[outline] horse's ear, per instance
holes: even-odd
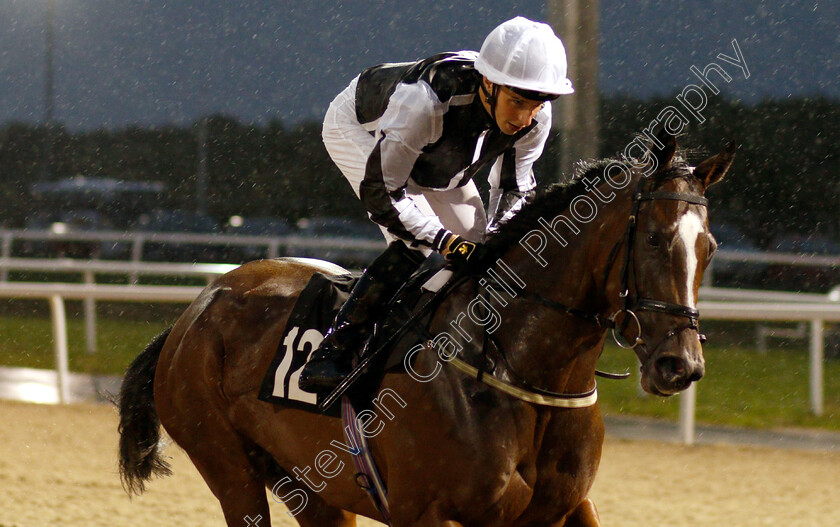
[[[668,168],[673,160],[677,147],[676,137],[666,131],[664,125],[656,135],[657,141],[665,147],[659,149],[655,143],[653,146],[653,150],[657,161],[658,169],[661,170]]]
[[[700,163],[694,170],[693,174],[702,181],[706,188],[716,183],[722,179],[732,164],[737,146],[736,142],[731,141],[722,152]]]

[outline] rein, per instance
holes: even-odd
[[[616,343],[622,348],[633,349],[647,344],[641,337],[642,331],[641,324],[635,312],[645,310],[689,319],[689,323],[670,330],[653,349],[651,353],[667,340],[687,329],[697,330],[701,343],[706,338],[698,332],[699,311],[691,307],[660,300],[639,297],[632,301],[629,292],[630,271],[633,266],[634,247],[639,209],[642,201],[669,200],[681,201],[705,207],[708,203],[706,198],[689,193],[656,191],[643,192],[647,179],[642,177],[634,194],[631,212],[623,241],[618,243],[611,253],[606,276],[614,264],[621,244],[628,246],[622,267],[620,295],[622,306],[613,316],[606,317],[563,304],[526,290],[516,285],[506,284],[507,288],[523,298],[562,313],[582,319],[606,330],[611,330]],[[483,357],[487,359],[487,342],[492,341],[512,377],[516,378],[516,383],[510,383],[493,376],[494,367],[489,371],[472,366],[456,357],[449,360],[456,368],[474,378],[521,400],[535,404],[566,408],[580,408],[594,405],[597,401],[597,385],[587,392],[570,394],[553,392],[539,388],[528,382],[512,368],[502,349],[494,339],[486,336],[483,348]],[[407,329],[416,327],[415,322],[435,305],[435,301],[469,277],[463,276],[457,280],[449,280],[439,292],[422,306],[381,343],[368,353],[353,370],[318,406],[322,411],[330,407],[367,368],[371,361],[390,345]],[[637,337],[632,345],[623,342],[624,337],[619,338],[626,328],[626,320],[634,320],[637,326]],[[629,374],[604,373],[596,370],[596,375],[612,379],[625,379]],[[505,289],[493,279],[487,276],[484,287]],[[622,325],[615,320],[620,313],[625,313],[629,316]],[[684,173],[659,180],[687,177]],[[427,348],[434,348],[431,338],[427,342]]]
[[[610,262],[603,275],[608,276],[621,245],[626,245],[627,249],[622,266],[620,291],[621,309],[611,316],[605,317],[599,314],[592,314],[543,297],[536,293],[528,292],[523,288],[513,287],[523,297],[550,308],[585,320],[604,329],[612,331],[614,339],[619,346],[626,349],[633,349],[646,343],[641,337],[641,324],[635,311],[651,311],[689,319],[689,324],[670,330],[653,349],[657,349],[664,341],[687,329],[698,331],[698,336],[701,342],[705,342],[705,336],[699,333],[699,311],[691,307],[662,300],[652,299],[634,295],[635,301],[631,300],[630,289],[630,273],[631,267],[635,272],[634,257],[635,240],[638,227],[638,216],[642,201],[671,200],[707,207],[709,202],[705,197],[683,192],[656,191],[644,192],[644,187],[648,180],[642,176],[633,195],[631,211],[623,241],[617,244],[611,253]],[[626,324],[619,325],[615,320],[621,312],[627,314],[630,320],[636,321],[637,335],[632,345],[627,344],[624,339],[618,337],[626,328]],[[684,174],[679,174],[661,180],[674,179],[688,177]]]
[[[597,385],[587,392],[576,394],[569,394],[555,393],[551,395],[545,395],[526,388],[521,388],[501,380],[478,369],[455,357],[450,362],[454,367],[484,383],[505,393],[523,401],[544,406],[567,408],[581,408],[594,405],[597,401]]]
[[[705,336],[699,333],[699,311],[689,306],[630,294],[630,275],[633,268],[635,279],[634,250],[640,208],[643,201],[672,200],[707,207],[709,202],[705,197],[683,192],[653,191],[643,191],[648,179],[642,176],[633,195],[631,210],[623,240],[612,250],[605,276],[609,274],[621,245],[627,245],[627,250],[622,264],[620,293],[621,309],[609,317],[591,313],[547,298],[516,285],[506,284],[507,288],[523,298],[559,312],[584,320],[605,330],[611,330],[614,339],[619,346],[626,349],[634,349],[639,346],[646,346],[646,342],[641,338],[642,330],[641,323],[635,311],[650,311],[688,319],[688,323],[672,329],[649,351],[649,356],[667,340],[688,329],[697,331],[700,342],[705,342]],[[516,384],[508,383],[494,376],[495,365],[488,371],[470,365],[456,357],[450,361],[456,368],[477,380],[524,401],[546,406],[569,408],[579,408],[594,405],[597,400],[597,385],[587,392],[570,394],[552,392],[533,386],[513,369],[502,349],[493,337],[485,332],[483,355],[487,361],[487,341],[491,341],[505,364],[507,370],[516,380]],[[629,320],[635,321],[637,328],[636,337],[632,345],[626,343],[623,333]],[[596,370],[596,375],[613,379],[625,379],[629,374],[606,373]],[[485,278],[484,287],[493,289],[502,288],[495,280]],[[615,319],[622,313],[626,313],[625,324],[619,324]],[[686,174],[678,174],[658,181],[681,178]]]

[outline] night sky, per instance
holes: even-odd
[[[55,119],[72,130],[170,123],[186,124],[205,114],[220,113],[258,124],[277,117],[288,123],[321,118],[330,100],[363,68],[380,62],[409,60],[448,50],[478,49],[486,33],[501,21],[519,15],[543,20],[543,2],[535,0],[508,1],[461,0],[445,6],[436,1],[390,2],[377,0],[332,2],[314,0],[169,2],[158,0],[56,0]],[[766,98],[821,95],[840,99],[840,2],[806,1],[729,2],[716,0],[666,1],[634,1],[602,0],[600,82],[602,91],[608,95],[671,96],[696,79],[688,69],[693,65],[701,69],[720,53],[734,56],[731,40],[737,40],[751,73],[747,80],[736,67],[726,67],[734,79],[720,87],[728,97],[753,102]],[[0,0],[0,124],[13,120],[36,123],[44,119],[46,0]]]

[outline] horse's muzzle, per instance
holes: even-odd
[[[681,354],[663,353],[649,361],[642,369],[642,387],[648,392],[656,395],[665,396],[673,395],[688,388],[692,383],[700,380],[705,372],[705,365],[701,355],[698,359],[693,358],[688,351]]]

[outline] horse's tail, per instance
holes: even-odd
[[[119,427],[120,475],[124,489],[130,494],[142,494],[145,489],[145,483],[154,475],[161,477],[171,475],[170,465],[163,459],[159,450],[160,432],[160,422],[155,405],[153,389],[155,373],[161,351],[173,327],[169,327],[152,340],[128,368],[121,387],[118,404],[120,417]]]

